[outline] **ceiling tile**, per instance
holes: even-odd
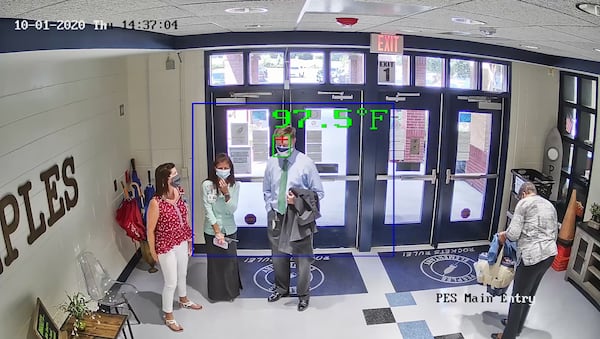
[[[420,4],[408,4],[398,2],[380,3],[368,3],[351,0],[307,0],[305,8],[305,12],[320,13],[329,13],[355,15],[373,15],[391,17],[401,17],[411,15],[429,10],[430,10],[434,7],[424,6]]]
[[[30,1],[8,0],[0,1],[0,17],[9,18],[15,18],[22,14],[36,9],[41,8],[65,1],[63,0],[46,0]]]
[[[578,18],[555,11],[557,10],[550,9],[518,0],[497,0],[493,1],[485,0],[473,0],[452,6],[452,10],[460,11],[469,14],[487,15],[508,20],[517,21],[529,25],[568,25],[585,24],[586,22]]]
[[[204,4],[198,4],[180,5],[179,8],[183,9],[199,16],[222,15],[227,15],[234,20],[241,17],[248,17],[264,15],[277,15],[294,14],[294,22],[302,10],[305,1],[292,0],[294,1],[259,1],[235,2],[223,1]],[[226,9],[240,7],[258,7],[265,8],[269,11],[265,13],[247,14],[230,14],[225,12]]]
[[[561,0],[557,1],[541,0],[522,0],[522,1],[536,6],[541,7],[547,8],[570,16],[575,17],[593,24],[600,25],[600,17],[585,13],[576,8],[577,3],[587,2],[580,0]],[[587,1],[600,4],[597,0],[595,1]]]
[[[570,34],[566,34],[544,27],[530,26],[532,27],[510,27],[498,28],[496,36],[503,38],[508,38],[519,41],[529,41],[533,42],[538,41],[579,41],[586,42],[586,39]]]

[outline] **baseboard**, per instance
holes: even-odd
[[[141,249],[138,248],[137,250],[127,264],[117,279],[117,281],[124,282],[126,282],[129,277],[141,259],[142,255],[141,253]]]

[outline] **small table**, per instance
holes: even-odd
[[[86,327],[84,331],[78,331],[79,336],[75,338],[86,339],[116,339],[123,327],[127,319],[127,315],[117,314],[113,314],[98,312],[94,312],[93,314],[85,317]],[[71,338],[71,333],[73,329],[74,317],[68,317],[60,328],[60,330],[67,333],[67,337]]]

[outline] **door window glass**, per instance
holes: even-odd
[[[227,141],[229,154],[233,162],[236,178],[263,177],[266,167],[266,163],[269,156],[269,117],[272,111],[268,108],[254,108],[252,109],[230,109],[226,111],[227,117]],[[247,197],[243,199],[240,198],[235,215],[236,224],[241,227],[246,226],[266,226],[267,222],[266,217],[265,204],[263,198],[263,191],[262,182],[240,182],[240,197]],[[245,216],[249,214],[253,214],[256,218],[256,224],[247,224]]]
[[[242,85],[244,81],[244,74],[243,53],[229,53],[227,54],[214,54],[210,56],[210,86]]]
[[[324,83],[323,73],[324,65],[324,52],[292,52],[288,55],[290,56],[289,65],[289,77],[290,83]]]
[[[327,107],[325,108],[304,108],[310,111],[310,118],[305,120],[303,126],[297,129],[304,128],[306,133],[305,142],[305,152],[315,163],[323,179],[323,185],[325,193],[325,198],[321,203],[321,212],[322,216],[319,220],[319,226],[337,226],[345,224],[345,204],[340,202],[338,192],[346,192],[346,180],[327,180],[327,176],[346,175],[347,171],[348,128],[354,128],[348,115],[352,114],[346,108],[342,107],[335,108]]]
[[[415,56],[415,86],[438,87],[443,87],[445,83],[445,62],[443,58]]]
[[[460,111],[459,113],[458,126],[458,139],[456,153],[456,164],[453,172],[456,174],[487,174],[488,170],[490,151],[490,144],[492,128],[492,114]],[[487,179],[456,179],[454,183],[452,202],[451,221],[464,221],[481,220],[483,215],[483,211],[487,186]]]
[[[457,59],[450,59],[450,88],[469,89],[477,89],[477,79],[476,62],[467,60]]]
[[[364,53],[334,52],[332,52],[330,56],[330,82],[333,84],[365,84],[364,63]]]
[[[392,85],[405,86],[410,84],[410,57],[406,55],[402,55],[378,54],[378,84],[383,85]]]
[[[425,174],[426,164],[429,112],[425,110],[392,110],[390,122],[390,142],[388,162],[388,176],[399,176],[404,174],[419,175]],[[430,183],[429,181],[417,180],[404,180],[399,177],[387,180],[385,224],[403,224],[420,223],[422,214],[424,190],[425,185]]]
[[[284,79],[284,52],[260,52],[256,53],[252,52],[249,55],[250,84],[282,84]]]
[[[484,62],[480,65],[482,65],[482,90],[492,92],[507,92],[507,66],[493,63]]]

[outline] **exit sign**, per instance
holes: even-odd
[[[399,54],[403,54],[403,36],[399,35],[373,34],[371,34],[371,40],[370,51],[373,53]]]

